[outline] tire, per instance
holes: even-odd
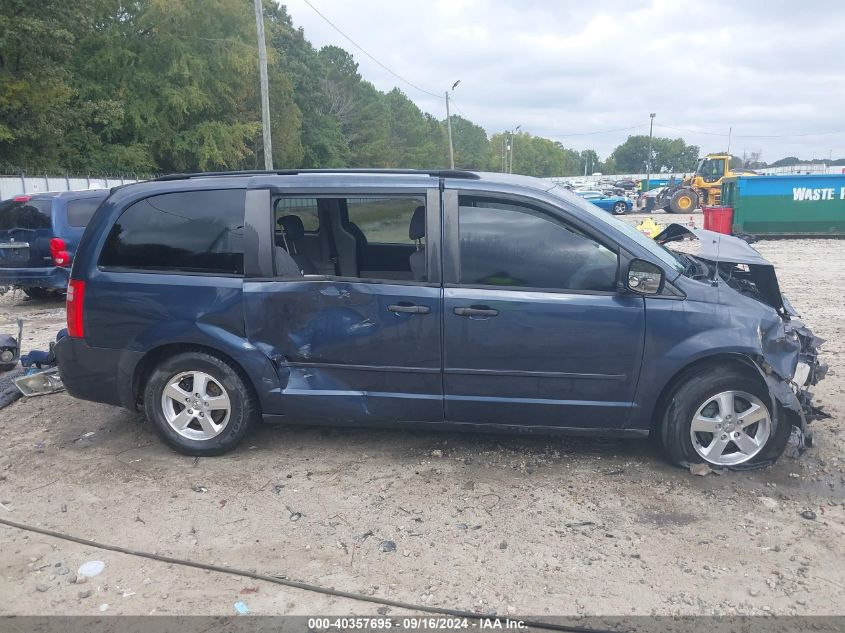
[[[184,352],[163,360],[150,373],[144,387],[144,404],[146,416],[157,434],[168,446],[180,453],[193,456],[211,456],[223,454],[237,446],[255,422],[259,414],[255,396],[244,380],[230,364],[215,356],[202,352]]]
[[[42,287],[24,287],[22,289],[24,293],[32,299],[37,300],[46,300],[59,298],[61,295],[61,291],[57,289]]]
[[[699,198],[696,192],[691,189],[685,188],[675,191],[671,196],[669,202],[669,211],[672,213],[692,213],[698,206],[699,202]]]
[[[627,204],[621,201],[616,203],[615,203],[612,209],[612,213],[615,215],[624,215],[627,211]]]
[[[686,466],[692,463],[707,463],[717,468],[730,468],[745,469],[765,466],[775,461],[784,451],[791,433],[791,422],[780,406],[775,419],[768,391],[760,381],[739,372],[735,368],[716,365],[691,373],[673,391],[660,421],[660,439],[668,458],[677,465]],[[727,393],[733,393],[734,407],[724,407],[732,417],[726,420],[722,413],[722,403],[729,402]],[[759,446],[746,450],[751,444],[744,435],[758,441]],[[764,407],[767,421],[762,418],[760,406]],[[705,457],[708,447],[715,457]],[[759,418],[758,422],[747,424],[753,418]],[[702,430],[713,428],[713,433]],[[739,428],[744,423],[749,426]]]

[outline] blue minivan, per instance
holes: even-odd
[[[62,294],[67,287],[73,255],[88,223],[98,206],[108,196],[108,190],[86,190],[84,191],[52,192],[21,195],[0,202],[0,287],[21,289],[32,298],[41,299]]]
[[[295,171],[179,174],[113,189],[90,222],[76,253],[67,294],[68,335],[57,344],[58,365],[67,391],[80,398],[143,410],[159,437],[176,450],[189,455],[218,455],[236,446],[257,422],[655,436],[675,463],[706,462],[718,467],[753,467],[773,462],[783,451],[792,431],[809,441],[807,422],[823,414],[812,405],[808,388],[824,375],[816,340],[781,294],[772,265],[739,239],[671,224],[659,241],[696,237],[701,242],[698,256],[670,250],[554,183],[526,177],[457,171],[375,170]]]

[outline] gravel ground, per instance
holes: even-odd
[[[430,605],[521,615],[737,614],[842,614],[845,601],[845,466],[841,428],[845,407],[842,361],[845,350],[845,240],[761,241],[755,246],[778,266],[783,289],[817,334],[827,340],[822,352],[832,369],[816,395],[834,418],[815,423],[817,446],[798,457],[786,456],[765,471],[696,476],[668,465],[648,442],[299,427],[264,428],[253,434],[241,449],[227,456],[199,460],[178,455],[163,447],[137,414],[60,395],[20,400],[0,412],[0,516],[101,541],[196,560],[241,567],[340,589]],[[1,614],[234,614],[234,602],[242,601],[255,614],[375,614],[378,606],[130,557],[0,526]],[[63,324],[63,303],[27,301],[19,292],[0,298],[0,329],[13,332],[16,317],[26,318],[24,349],[43,348]],[[80,563],[103,560],[106,570],[82,585],[73,583]],[[817,514],[815,521],[801,517],[807,509]]]

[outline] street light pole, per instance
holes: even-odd
[[[256,20],[260,77],[261,104],[262,110],[262,128],[264,161],[266,170],[273,170],[269,99],[267,61],[262,0],[254,0],[254,5]]]
[[[449,104],[449,90],[445,91],[447,120],[447,129],[449,149],[450,169],[455,169],[453,143],[450,111]],[[452,87],[452,92],[457,87],[461,80],[457,80]]]
[[[655,113],[650,113],[650,126],[648,146],[647,167],[647,171],[646,184],[643,192],[650,190],[650,181],[652,157],[652,148],[653,126],[653,122],[656,115]]]

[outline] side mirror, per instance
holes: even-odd
[[[638,294],[647,295],[651,295],[658,294],[663,288],[665,277],[664,271],[658,266],[650,262],[639,259],[635,259],[630,263],[627,276],[627,289]]]

